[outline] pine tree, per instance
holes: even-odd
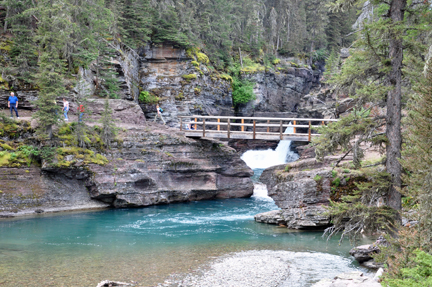
[[[318,140],[317,155],[323,156],[325,150],[334,150],[341,146],[348,151],[353,151],[355,164],[359,165],[362,153],[359,143],[366,142],[385,145],[386,153],[386,171],[389,175],[390,186],[386,195],[386,204],[394,210],[399,211],[401,207],[401,193],[400,195],[402,168],[400,162],[402,145],[401,124],[402,94],[402,81],[409,81],[409,77],[403,79],[402,70],[405,53],[406,76],[410,76],[408,67],[412,68],[411,74],[415,74],[416,66],[409,64],[421,60],[421,55],[425,53],[422,42],[424,39],[422,33],[428,20],[424,11],[430,9],[426,3],[418,3],[408,6],[405,0],[394,0],[389,2],[377,1],[379,9],[375,10],[376,15],[375,20],[370,23],[365,23],[363,28],[360,32],[351,56],[346,61],[340,73],[335,76],[330,82],[336,85],[338,93],[352,96],[356,102],[356,112],[342,119],[336,124],[331,127],[325,128],[325,135]],[[358,1],[338,0],[333,3],[333,8],[347,9]],[[386,106],[386,116],[370,116],[369,110],[378,106]],[[381,134],[380,129],[386,127],[385,135]],[[364,110],[363,105],[369,102],[369,108]],[[351,210],[354,216],[356,210]]]
[[[109,148],[116,135],[116,128],[114,120],[112,117],[112,111],[109,104],[109,99],[107,98],[106,97],[104,105],[104,109],[100,121],[102,125],[101,136],[102,140],[107,147]]]

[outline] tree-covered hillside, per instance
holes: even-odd
[[[207,53],[216,68],[221,69],[225,68],[233,62],[233,51],[240,49],[254,57],[261,58],[267,54],[299,55],[303,57],[311,56],[316,50],[322,56],[322,51],[342,46],[352,40],[347,36],[351,31],[351,25],[355,19],[355,12],[342,14],[329,12],[325,1],[311,0],[300,1],[292,0],[213,0],[209,1],[197,0],[50,0],[21,0],[1,0],[0,5],[0,18],[1,32],[8,36],[8,42],[2,42],[0,49],[10,54],[10,59],[3,61],[3,75],[13,74],[31,83],[36,80],[37,67],[43,60],[45,50],[50,50],[50,59],[57,58],[65,63],[65,70],[73,73],[80,66],[85,66],[107,52],[110,43],[116,42],[135,48],[151,43],[169,42],[181,47],[199,47]]]

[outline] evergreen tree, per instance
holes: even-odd
[[[430,7],[424,3],[418,3],[408,6],[405,0],[394,0],[389,2],[377,1],[378,7],[375,11],[376,15],[375,20],[370,23],[366,23],[360,33],[351,57],[347,59],[340,73],[335,76],[330,82],[335,84],[339,93],[352,96],[356,102],[356,112],[342,119],[336,124],[331,127],[325,128],[325,134],[317,140],[317,155],[323,156],[325,150],[334,150],[340,146],[344,147],[348,151],[352,151],[354,155],[354,162],[358,167],[362,154],[360,143],[367,142],[378,144],[384,144],[386,149],[386,171],[389,175],[390,185],[385,197],[387,205],[397,211],[401,209],[401,193],[400,195],[402,168],[400,164],[402,139],[401,130],[402,86],[403,76],[402,72],[404,55],[407,67],[411,67],[415,70],[415,65],[410,65],[414,59],[420,58],[425,52],[422,45],[425,23],[429,21],[423,12]],[[338,0],[333,3],[333,8],[347,9],[358,1]],[[368,111],[377,106],[386,106],[386,116],[377,115],[373,117]],[[358,209],[350,209],[351,216],[355,217]],[[385,137],[381,134],[380,129],[386,127]],[[370,103],[368,110],[362,109],[365,103]],[[357,230],[358,232],[367,224],[363,222]],[[341,228],[345,224],[341,221]],[[375,218],[370,215],[368,219]],[[415,54],[410,52],[415,50]],[[409,76],[409,72],[404,75]]]
[[[105,100],[104,106],[104,110],[101,117],[100,121],[102,125],[101,136],[102,140],[107,147],[110,147],[113,140],[114,140],[116,133],[116,128],[114,120],[112,117],[112,111],[109,104],[109,100],[107,97]]]

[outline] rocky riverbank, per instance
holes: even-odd
[[[219,286],[234,287],[238,286],[253,287],[260,287],[264,286],[273,287],[300,287],[309,286],[324,287],[337,286],[368,287],[381,286],[378,282],[351,267],[338,256],[324,254],[301,252],[280,251],[260,250],[262,251],[252,250],[253,251],[240,252],[226,255],[218,258],[208,265],[192,273],[185,275],[174,275],[163,283],[158,285],[159,287],[178,286],[191,286],[210,287]],[[333,276],[333,279],[326,279],[319,281],[322,277],[330,277]],[[313,264],[313,269],[307,264]],[[322,260],[317,260],[318,256]]]

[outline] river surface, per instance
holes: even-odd
[[[341,272],[360,269],[347,254],[350,247],[347,242],[339,246],[336,238],[327,243],[321,236],[322,232],[291,232],[286,229],[254,222],[253,216],[258,213],[277,209],[273,201],[265,195],[265,186],[257,185],[256,195],[249,199],[236,199],[194,202],[151,207],[139,209],[126,209],[44,216],[25,219],[0,221],[0,286],[95,286],[102,280],[134,281],[139,282],[140,286],[152,286],[164,281],[170,274],[189,272],[201,265],[209,262],[218,256],[237,251],[248,250],[281,250],[309,252],[313,255],[298,261],[299,266],[304,266],[305,272],[312,272],[308,282],[314,282],[322,278],[330,276],[328,267],[321,270],[318,266],[331,263],[331,269],[335,275]]]

